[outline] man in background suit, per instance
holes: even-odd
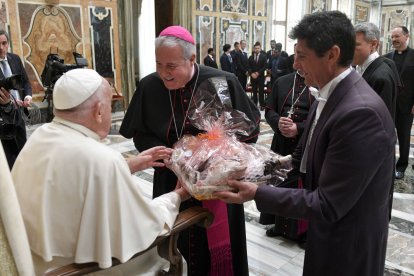
[[[235,71],[234,68],[233,59],[230,53],[231,45],[229,44],[225,44],[223,47],[223,53],[220,58],[220,65],[222,70],[225,71],[232,73],[236,72]]]
[[[213,48],[209,48],[208,50],[208,54],[204,59],[204,65],[218,69],[218,66],[215,60],[214,55],[214,50]]]
[[[268,58],[267,62],[268,62],[267,66],[269,71],[271,74],[271,87],[272,89],[273,85],[278,78],[288,73],[288,70],[286,60],[288,58],[288,54],[284,51],[282,51],[282,44],[280,43],[275,43],[275,48],[271,50],[271,54],[269,57],[269,51],[268,54]]]
[[[248,61],[249,69],[250,80],[252,87],[253,98],[253,102],[257,105],[259,100],[259,102],[261,110],[264,110],[265,106],[264,91],[264,73],[266,69],[266,54],[261,51],[261,45],[259,41],[254,44],[254,53],[250,56]],[[259,99],[258,98],[258,93],[259,95]]]
[[[9,43],[10,39],[8,34],[5,30],[0,30],[0,78],[4,79],[13,75],[21,75],[21,90],[18,91],[14,90],[8,91],[14,96],[7,95],[8,99],[5,104],[0,105],[1,110],[0,114],[4,114],[16,109],[20,108],[22,109],[30,106],[32,99],[32,90],[25,70],[19,56],[12,53],[8,53]],[[16,126],[15,128],[16,134],[13,138],[7,139],[1,139],[10,169],[11,169],[17,156],[24,145],[26,141],[26,134],[25,123],[21,116],[21,112],[15,112],[16,116]]]
[[[234,61],[236,65],[236,75],[240,83],[244,90],[246,90],[247,86],[247,77],[249,74],[248,68],[249,70],[248,58],[247,53],[244,51],[246,47],[246,42],[245,40],[241,40],[239,44],[240,48],[236,51],[234,57]]]
[[[361,275],[382,276],[384,271],[390,207],[389,194],[392,185],[396,138],[393,121],[383,101],[358,73],[350,68],[355,48],[355,32],[352,24],[345,14],[338,11],[325,11],[306,15],[291,31],[290,38],[297,39],[295,67],[304,72],[305,84],[320,88],[310,90],[318,102],[311,107],[303,136],[293,156],[294,166],[306,174],[305,189],[289,189],[232,180],[227,182],[236,192],[217,192],[213,194],[228,202],[239,203],[254,199],[259,211],[295,218],[305,218],[309,220],[303,275]]]
[[[356,69],[373,89],[382,98],[388,109],[394,120],[395,114],[396,97],[400,84],[398,72],[393,61],[384,57],[380,57],[377,51],[380,39],[380,30],[375,24],[368,22],[365,22],[355,25],[356,39],[356,44],[353,62],[353,65],[356,65]]]
[[[396,64],[403,86],[401,90],[397,95],[396,104],[395,124],[397,132],[399,147],[399,158],[396,164],[395,178],[400,179],[404,178],[406,167],[407,169],[409,156],[411,131],[413,121],[414,107],[414,50],[408,47],[407,41],[409,37],[409,33],[407,28],[403,26],[398,27],[393,29],[391,36],[393,47],[396,50],[385,55],[385,57],[392,59]]]

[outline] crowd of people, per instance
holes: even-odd
[[[236,75],[245,91],[251,91],[253,101],[261,110],[265,110],[265,89],[271,90],[275,81],[282,76],[293,72],[293,55],[289,56],[286,52],[282,50],[282,44],[272,39],[270,43],[271,49],[266,52],[264,51],[260,42],[256,42],[250,56],[247,50],[247,44],[246,40],[243,40],[234,42],[232,51],[230,44],[225,44],[222,49],[223,53],[220,57],[220,66],[221,70],[229,72]],[[216,68],[218,68],[215,58],[213,48],[209,48],[207,56],[204,59],[204,65]]]
[[[97,262],[101,268],[110,268],[113,257],[124,263],[136,253],[148,247],[158,235],[168,233],[179,211],[194,206],[204,206],[216,216],[211,227],[193,226],[179,235],[178,247],[186,262],[188,275],[249,275],[243,202],[254,200],[261,214],[260,223],[272,225],[265,234],[297,240],[305,250],[303,275],[383,275],[394,180],[402,178],[407,167],[414,108],[414,51],[407,46],[409,34],[406,27],[398,26],[392,32],[393,52],[383,56],[378,54],[379,28],[373,23],[361,23],[354,26],[346,15],[336,10],[305,15],[289,34],[296,42],[294,55],[289,56],[275,40],[270,41],[271,49],[265,52],[257,41],[250,56],[246,52],[246,40],[224,45],[218,68],[213,48],[209,48],[203,65],[196,64],[196,42],[189,31],[179,26],[166,27],[155,40],[156,71],[139,82],[120,128],[120,135],[132,139],[139,154],[125,161],[122,155],[99,142],[108,135],[111,123],[111,89],[109,83],[92,69],[75,69],[63,74],[53,87],[54,120],[38,128],[25,143],[24,121],[15,121],[16,116],[31,104],[31,92],[20,58],[7,52],[9,38],[6,32],[0,31],[1,78],[20,71],[26,84],[16,96],[2,86],[0,90],[0,112],[2,126],[15,124],[21,129],[1,138],[19,199],[37,274],[67,263]],[[254,126],[252,133],[236,136],[242,142],[255,143],[260,133],[261,109],[274,134],[270,150],[283,155],[292,155],[293,169],[283,183],[277,187],[233,180],[227,180],[233,190],[214,193],[216,200],[196,200],[184,189],[177,177],[168,167],[173,145],[185,135],[196,136],[204,132],[193,124],[189,112],[198,86],[219,78],[227,85],[225,96],[230,99],[232,108],[244,113]],[[153,187],[153,200],[147,200],[130,174],[154,166]],[[125,274],[152,271],[164,266],[155,251],[150,251],[145,263],[136,263],[124,269]],[[271,76],[270,95],[264,98],[265,71]],[[398,162],[394,156],[397,138],[400,152]],[[248,83],[252,86],[253,99],[246,95]]]

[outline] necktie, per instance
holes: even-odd
[[[1,60],[1,61],[3,72],[4,77],[7,78],[11,76],[12,74],[11,69],[7,61],[5,60]],[[18,91],[16,90],[10,90],[11,93],[15,99],[20,99],[20,96]]]
[[[7,78],[11,76],[12,74],[10,67],[7,62],[6,60],[3,60],[1,61],[3,72],[4,77]]]
[[[228,55],[228,56],[230,63],[232,63],[232,59],[231,55]]]
[[[256,63],[258,63],[258,56],[260,55],[256,54],[256,59],[255,57]]]

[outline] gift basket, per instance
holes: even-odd
[[[243,143],[238,140],[238,136],[247,136],[255,130],[256,126],[243,112],[233,109],[226,79],[221,77],[209,78],[202,83],[194,93],[193,100],[188,113],[189,118],[193,125],[204,132],[196,136],[186,135],[174,144],[169,167],[177,176],[179,180],[194,198],[201,200],[213,198],[213,192],[217,191],[232,190],[227,184],[227,180],[232,179],[253,182],[259,184],[269,183],[276,185],[282,182],[287,177],[287,173],[291,168],[291,156],[283,157],[262,146]]]

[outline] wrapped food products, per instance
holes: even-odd
[[[259,184],[268,183],[277,184],[282,182],[291,168],[291,160],[290,156],[283,157],[262,146],[243,143],[237,139],[237,135],[249,135],[257,126],[251,122],[244,113],[232,108],[227,89],[227,83],[224,78],[212,78],[202,83],[193,95],[194,105],[189,112],[189,117],[193,125],[206,132],[197,136],[185,135],[174,145],[174,149],[169,166],[175,173],[181,182],[192,195],[199,200],[212,199],[213,192],[232,189],[227,184],[228,179],[234,179],[252,182]]]

